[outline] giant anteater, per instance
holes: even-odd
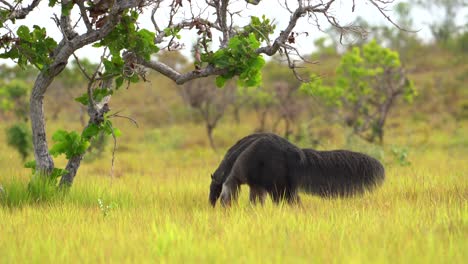
[[[231,201],[237,199],[240,185],[247,184],[250,188],[250,200],[253,204],[258,201],[263,202],[267,192],[271,197],[275,204],[284,199],[290,203],[299,202],[298,190],[302,190],[308,193],[325,197],[346,196],[362,193],[382,183],[385,177],[384,168],[379,161],[365,154],[343,150],[321,151],[310,149],[301,149],[280,136],[269,133],[256,133],[243,138],[230,148],[219,166],[211,177],[212,181],[210,187],[209,200],[213,207],[220,196],[223,206],[230,205]]]

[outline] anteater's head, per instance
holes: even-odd
[[[215,206],[216,202],[220,196],[222,189],[222,182],[220,181],[218,181],[217,172],[211,175],[211,180],[210,188],[209,201],[213,207]]]

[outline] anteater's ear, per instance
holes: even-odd
[[[214,175],[212,173],[211,175],[211,179],[213,180],[214,179]]]

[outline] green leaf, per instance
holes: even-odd
[[[29,161],[24,164],[24,167],[27,168],[34,169],[35,171],[36,165],[36,161],[34,160],[30,161]]]
[[[116,78],[115,81],[116,85],[116,89],[120,88],[122,86],[124,82],[124,78],[121,76],[120,76]]]
[[[224,87],[225,83],[226,83],[226,79],[222,76],[217,76],[215,82],[216,82],[216,86],[220,88]]]
[[[31,41],[32,39],[31,37],[29,28],[26,26],[23,25],[19,27],[17,31],[17,34],[19,38],[25,41]]]
[[[122,134],[121,130],[117,128],[114,128],[113,132],[115,137],[120,137]]]
[[[88,140],[89,140],[93,137],[99,134],[100,130],[100,127],[96,124],[89,124],[84,130],[82,133],[82,137]]]
[[[84,105],[85,106],[87,106],[89,103],[89,98],[87,93],[84,94],[74,99],[76,101]]]

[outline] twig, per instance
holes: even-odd
[[[74,52],[73,54],[72,54],[75,59],[75,60],[77,63],[78,67],[82,73],[88,80],[89,82],[91,79],[91,77],[87,74],[86,70],[82,66],[78,58]]]

